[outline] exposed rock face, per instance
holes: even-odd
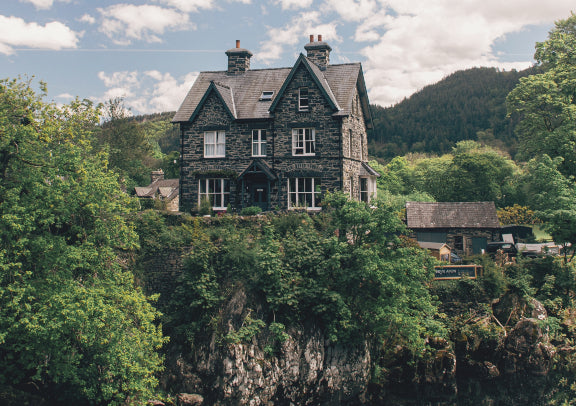
[[[539,320],[545,320],[547,317],[547,311],[541,303],[534,299],[525,300],[513,293],[507,293],[492,305],[494,316],[505,326],[513,326],[523,318],[533,318]]]
[[[547,334],[542,331],[537,319],[521,319],[510,332],[505,342],[505,350],[502,363],[504,371],[508,373],[528,372],[534,375],[547,375],[550,369],[555,351],[553,346],[549,343]]]
[[[164,383],[172,391],[180,393],[179,404],[210,405],[335,405],[391,404],[387,388],[371,386],[371,378],[378,349],[372,347],[366,339],[359,339],[355,345],[339,345],[330,342],[319,327],[313,324],[286,330],[288,338],[280,343],[266,327],[246,339],[229,341],[224,338],[231,333],[238,332],[250,317],[257,319],[262,317],[260,307],[238,288],[222,309],[219,326],[201,342],[196,342],[194,347],[169,357]],[[383,368],[385,382],[407,397],[417,388],[425,396],[436,398],[455,396],[458,391],[456,385],[456,374],[478,380],[493,380],[497,382],[522,375],[543,376],[549,372],[554,351],[540,322],[546,318],[546,310],[536,301],[525,303],[511,296],[500,302],[497,313],[503,322],[497,322],[489,315],[471,318],[468,325],[472,326],[464,340],[457,340],[455,353],[450,343],[442,339],[430,340],[431,356],[415,365],[408,362],[414,357],[401,347],[397,348],[395,355],[389,353],[390,363]],[[515,327],[504,329],[503,325],[513,320]]]
[[[264,349],[270,341],[265,332],[256,335],[248,343],[228,344],[217,344],[217,334],[213,334],[209,344],[195,348],[191,358],[181,355],[173,360],[172,377],[168,383],[180,392],[201,394],[209,405],[245,405],[292,404],[305,405],[332,404],[359,404],[364,403],[371,370],[371,353],[366,341],[356,345],[334,345],[325,338],[319,329],[312,326],[304,329],[288,331],[290,337],[280,345],[279,351],[272,355]],[[247,312],[245,294],[240,291],[235,294],[226,307],[223,319],[227,321],[232,329]]]

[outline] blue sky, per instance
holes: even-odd
[[[236,40],[254,53],[251,69],[292,66],[311,35],[320,35],[332,46],[331,63],[362,62],[371,103],[386,106],[396,103],[425,86],[436,82],[456,70],[479,66],[494,66],[503,69],[522,69],[532,64],[535,42],[545,40],[555,20],[568,18],[576,8],[573,0],[339,0],[147,0],[2,0],[0,7],[0,78],[30,76],[47,82],[50,99],[63,104],[76,97],[102,102],[114,97],[124,97],[126,105],[136,114],[176,110],[199,72],[226,69],[226,50],[234,47]]]

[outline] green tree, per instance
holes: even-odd
[[[511,187],[510,180],[517,174],[517,169],[513,161],[495,150],[488,147],[483,147],[475,141],[460,141],[453,150],[453,160],[449,175],[453,189],[452,201],[494,201],[498,204]]]
[[[114,98],[104,104],[104,121],[98,130],[94,132],[95,147],[97,151],[107,152],[109,167],[119,174],[127,190],[133,190],[133,186],[149,184],[150,168],[156,167],[159,162],[154,156],[154,149],[143,127],[130,117],[129,112],[125,107],[122,98]]]
[[[565,262],[569,261],[574,255],[576,244],[576,189],[573,179],[565,177],[559,168],[562,162],[561,158],[553,159],[546,155],[533,159],[528,163],[526,173],[522,178],[522,188],[528,204],[536,210],[536,214],[543,222],[543,227],[553,238],[556,243],[564,245]]]
[[[574,51],[576,47],[576,15],[572,14],[568,19],[556,22],[555,27],[549,34],[548,41],[537,43],[535,57],[545,72],[520,79],[519,83],[510,93],[507,98],[509,115],[517,115],[520,120],[516,130],[520,143],[520,150],[525,158],[531,158],[545,153],[553,158],[562,157],[563,159],[559,167],[561,173],[567,176],[576,176],[576,57]]]
[[[0,386],[2,391],[33,391],[52,404],[123,404],[130,400],[147,399],[157,382],[155,375],[163,365],[157,350],[165,341],[154,321],[158,314],[141,291],[135,287],[132,274],[128,269],[130,251],[138,246],[137,236],[125,217],[134,202],[120,190],[116,175],[106,169],[106,155],[91,152],[90,141],[100,115],[90,102],[77,100],[62,107],[43,101],[45,86],[41,84],[41,94],[37,95],[28,81],[3,79],[0,83]]]

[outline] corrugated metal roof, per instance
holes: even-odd
[[[406,210],[407,226],[412,229],[425,228],[501,228],[497,216],[494,202],[406,202]]]

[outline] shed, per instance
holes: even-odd
[[[426,242],[418,242],[420,247],[429,250],[432,256],[439,260],[443,261],[450,262],[451,249],[448,245],[444,243]]]
[[[498,239],[501,227],[498,219],[494,202],[406,202],[406,221],[408,228],[412,230],[414,238],[419,242],[427,242],[444,243],[451,247],[456,254],[463,256],[482,253],[486,249],[487,243]]]

